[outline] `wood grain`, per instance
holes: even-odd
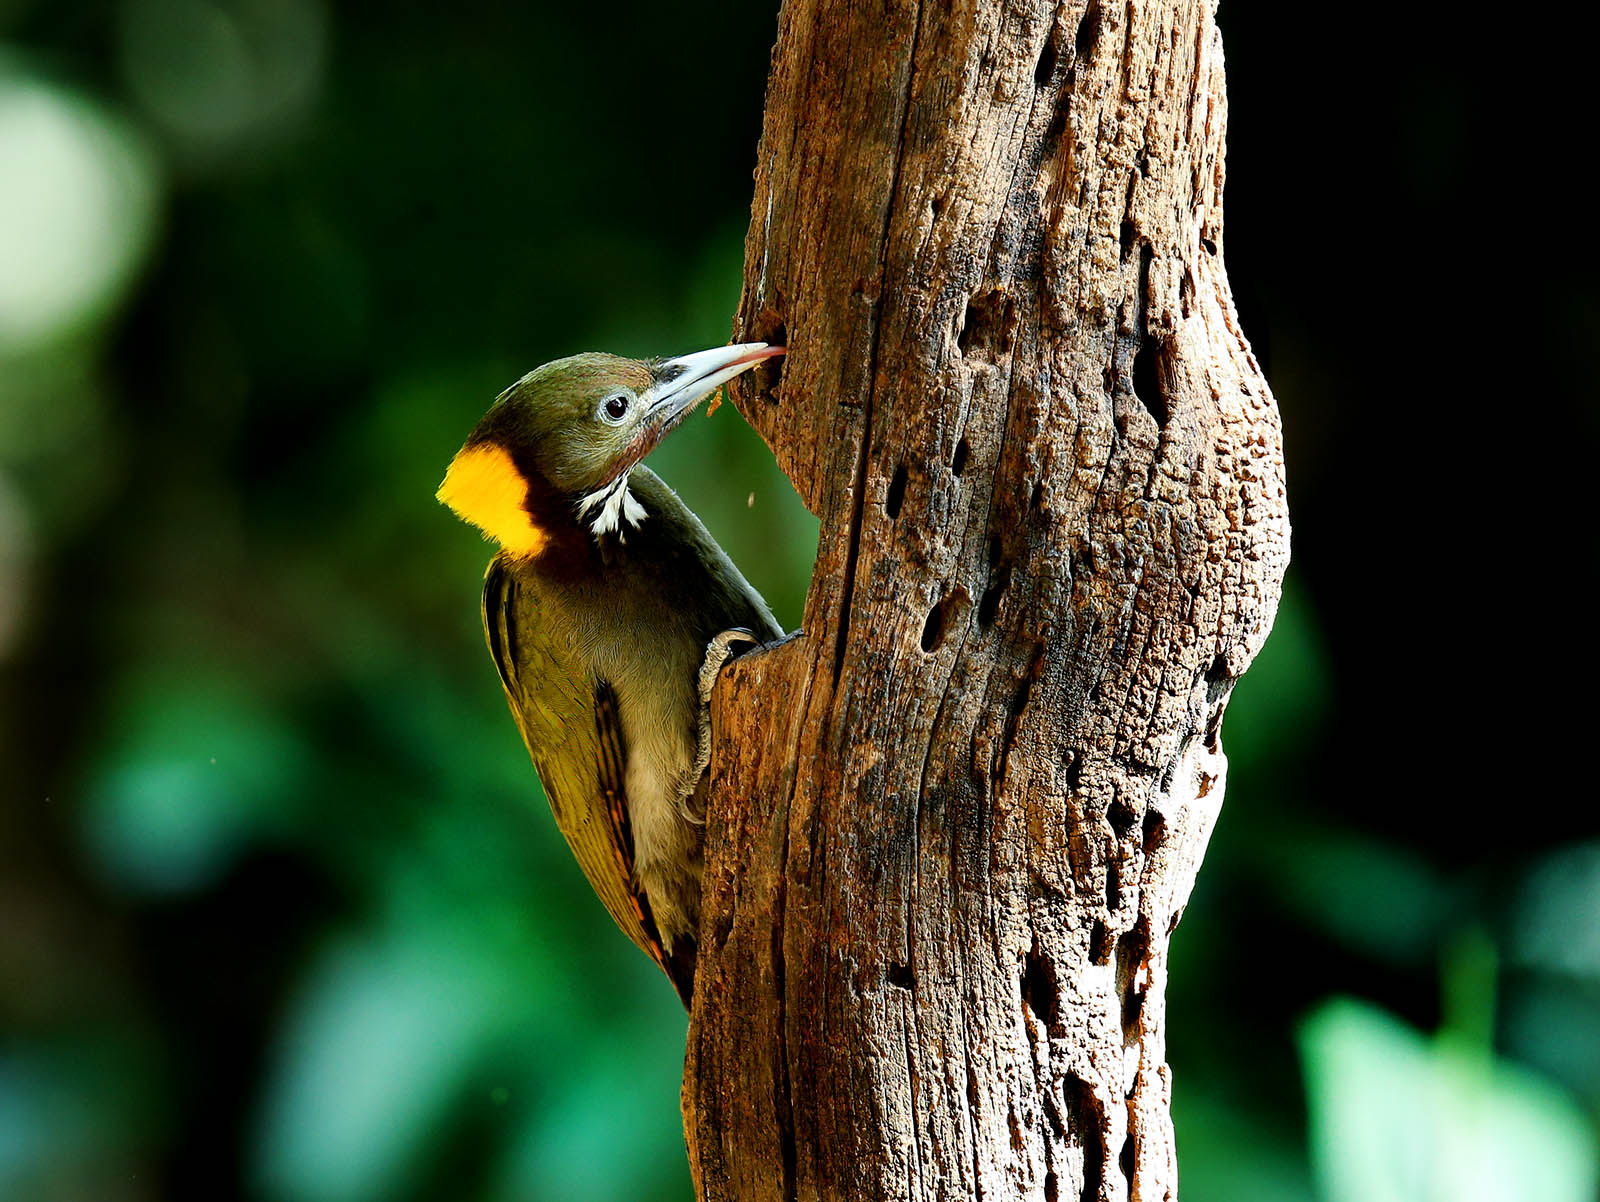
[[[1277,409],[1236,318],[1222,261],[1224,66],[1211,3],[857,3],[787,0],[779,17],[735,337],[788,342],[789,355],[735,395],[823,526],[801,635],[735,663],[718,686],[701,951],[682,1098],[692,1169],[703,1199],[1165,1198],[1177,1193],[1164,1034],[1167,951],[1221,803],[1226,769],[1218,731],[1230,690],[1267,635],[1287,560],[1289,536]]]

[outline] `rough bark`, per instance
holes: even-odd
[[[1162,1198],[1177,1192],[1164,1036],[1166,955],[1224,793],[1219,727],[1230,690],[1268,631],[1287,558],[1288,532],[1277,409],[1237,322],[1221,260],[1224,70],[1211,0],[964,3],[785,0],[770,78],[737,335],[788,342],[782,368],[736,398],[823,525],[801,636],[736,663],[719,685],[702,938],[682,1101],[694,1180],[703,1199]]]

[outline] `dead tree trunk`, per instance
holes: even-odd
[[[992,2],[785,0],[769,85],[737,335],[789,343],[778,384],[740,403],[823,526],[801,637],[735,664],[720,686],[700,965],[684,1083],[685,1127],[698,1191],[706,1199],[1162,1198],[1177,1191],[1164,1037],[1166,954],[1223,796],[1218,729],[1231,687],[1266,637],[1287,558],[1288,533],[1277,409],[1238,325],[1221,260],[1224,69],[1211,0],[1015,0]]]

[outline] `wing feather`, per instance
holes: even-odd
[[[539,616],[525,601],[514,575],[499,558],[489,566],[483,594],[483,617],[487,643],[501,678],[513,716],[531,756],[557,824],[594,891],[623,932],[672,976],[671,968],[645,898],[633,880],[633,844],[624,787],[626,751],[614,687],[578,663],[558,639],[537,637]]]

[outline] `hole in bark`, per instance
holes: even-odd
[[[1124,1046],[1130,1046],[1137,1041],[1141,1016],[1147,988],[1140,980],[1148,981],[1148,974],[1140,974],[1148,958],[1149,944],[1144,919],[1117,940],[1115,973],[1117,988],[1122,1000],[1121,1018]]]
[[[890,985],[902,989],[911,990],[914,986],[915,980],[913,971],[908,964],[895,963],[890,965],[887,974],[887,980]]]
[[[1105,1145],[1099,1137],[1105,1118],[1104,1108],[1090,1083],[1076,1074],[1069,1074],[1063,1082],[1063,1097],[1071,1117],[1071,1129],[1082,1140],[1083,1156],[1083,1185],[1079,1202],[1098,1202],[1104,1175]]]
[[[1120,839],[1130,832],[1137,821],[1138,816],[1133,807],[1120,799],[1112,803],[1108,809],[1107,814],[1108,820],[1114,831]]]
[[[1107,909],[1113,911],[1117,910],[1120,891],[1120,865],[1117,859],[1113,858],[1108,860],[1106,871],[1106,881],[1105,898]]]
[[[1042,954],[1036,935],[1024,962],[1021,989],[1021,1001],[1049,1030],[1056,1027],[1059,1015],[1059,987],[1053,964]]]
[[[1089,952],[1093,963],[1103,966],[1109,963],[1112,948],[1107,928],[1103,921],[1096,919],[1091,928]]]
[[[1119,1159],[1119,1164],[1125,1177],[1129,1181],[1133,1180],[1136,1160],[1134,1136],[1130,1130],[1123,1144]]]
[[[992,574],[990,583],[980,599],[977,617],[980,629],[987,630],[993,625],[1003,596],[1010,584],[1012,571],[1010,562],[999,564]]]
[[[773,309],[765,309],[758,315],[749,328],[749,339],[778,346],[788,347],[788,336],[785,323]],[[779,356],[766,360],[753,370],[754,388],[775,406],[778,402],[776,390],[781,380],[785,356]]]
[[[1156,339],[1148,337],[1142,339],[1134,360],[1132,372],[1132,384],[1136,396],[1159,426],[1164,428],[1169,418],[1169,410],[1160,379],[1160,353]]]
[[[778,356],[764,361],[757,369],[757,377],[758,385],[771,404],[778,404],[777,388],[781,382],[786,356]],[[785,324],[779,321],[770,333],[762,340],[777,346],[788,347],[788,337]]]
[[[1220,730],[1226,709],[1226,702],[1216,704],[1213,710],[1204,735],[1204,745],[1209,752],[1216,754],[1220,749],[1219,742]]]
[[[766,342],[772,345],[788,346],[785,323],[777,311],[769,307],[762,310],[756,317],[749,328],[749,340]]]
[[[1008,742],[1014,739],[1016,726],[1025,712],[1029,703],[1035,676],[1030,672],[1021,682],[1013,696],[1008,709],[1009,720],[1008,727]]]
[[[1138,1042],[1143,1006],[1147,992],[1141,988],[1125,992],[1123,999],[1121,1021],[1125,1046]]]
[[[1219,654],[1208,667],[1204,677],[1207,684],[1207,704],[1215,704],[1226,693],[1231,682],[1226,657]]]
[[[1029,505],[1030,511],[1037,511],[1042,507],[1045,496],[1045,487],[1043,481],[1037,481],[1033,486],[1030,497]]]
[[[1044,136],[1043,145],[1051,148],[1056,147],[1066,133],[1070,119],[1074,72],[1069,69],[1058,92],[1051,121]]]
[[[1213,239],[1207,238],[1202,238],[1201,243],[1208,255],[1215,256],[1217,253],[1217,244]]]
[[[1134,243],[1135,233],[1134,223],[1130,220],[1125,220],[1121,223],[1119,240],[1120,256],[1125,261]]]
[[[1141,918],[1134,928],[1126,932],[1119,938],[1117,949],[1119,988],[1124,989],[1131,984],[1138,969],[1148,959],[1149,941],[1145,931],[1145,920]]]
[[[933,653],[941,647],[945,637],[947,624],[946,606],[949,602],[949,597],[931,608],[927,616],[921,638],[921,648],[926,653]]]
[[[712,945],[720,951],[726,944],[731,935],[732,917],[731,907],[723,907],[729,911],[725,914],[719,912],[714,921],[712,931]]]
[[[958,348],[963,355],[976,354],[981,358],[1006,353],[1011,347],[1016,320],[1015,306],[1002,288],[993,288],[970,296],[964,312],[961,329],[958,335]]]
[[[970,453],[968,441],[963,437],[957,443],[952,461],[951,470],[958,479],[963,475],[967,465]]]
[[[1090,52],[1099,33],[1100,17],[1099,4],[1092,0],[1075,34],[1075,53],[1078,58],[1082,58]]]
[[[1064,760],[1063,779],[1068,789],[1075,791],[1078,787],[1081,779],[1082,765],[1082,757],[1077,751],[1069,751]]]
[[[908,471],[903,463],[897,466],[890,483],[885,502],[885,511],[891,520],[897,519],[903,503],[908,480]]]
[[[1044,87],[1049,83],[1054,73],[1058,59],[1058,52],[1055,42],[1054,30],[1047,39],[1037,63],[1034,75],[1036,87]]]
[[[1146,855],[1153,854],[1164,838],[1166,825],[1163,815],[1152,806],[1146,810],[1142,826],[1142,848]]]
[[[1052,1170],[1047,1170],[1043,1182],[1043,1186],[1045,1202],[1059,1202],[1059,1188],[1057,1174]]]

